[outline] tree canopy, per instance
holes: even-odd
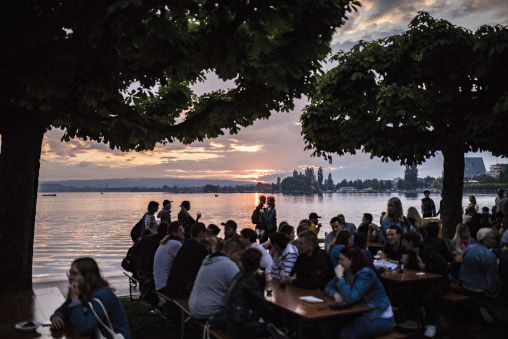
[[[4,241],[0,254],[3,258],[14,258],[0,268],[0,289],[21,289],[30,287],[37,185],[42,138],[47,128],[56,127],[65,129],[64,140],[76,137],[106,143],[123,151],[153,149],[157,142],[172,142],[176,140],[186,143],[216,137],[227,131],[234,133],[261,118],[268,118],[273,111],[287,111],[293,108],[293,99],[309,91],[313,83],[312,75],[320,69],[320,63],[330,51],[331,38],[337,28],[345,23],[347,13],[360,4],[344,0],[212,1],[154,0],[79,1],[9,1],[2,3],[4,31],[1,78],[4,84],[0,93],[2,150],[0,157],[0,236]],[[215,91],[198,96],[191,90],[192,84],[203,80],[210,71],[226,82],[229,89]]]
[[[358,43],[348,52],[340,52],[332,58],[338,62],[338,66],[319,77],[317,89],[310,96],[311,101],[301,118],[303,135],[308,149],[313,150],[314,155],[332,159],[332,154],[340,155],[362,151],[385,160],[400,161],[402,165],[420,164],[440,151],[444,155],[443,216],[448,233],[452,233],[456,224],[460,221],[464,165],[464,152],[489,150],[496,155],[508,155],[508,144],[504,141],[508,119],[508,33],[508,28],[500,26],[483,26],[475,32],[456,26],[445,20],[435,19],[423,11],[414,18],[405,33],[378,40]]]

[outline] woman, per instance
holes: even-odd
[[[289,242],[292,242],[295,238],[295,236],[294,227],[286,223],[287,224],[281,225],[279,227],[279,232],[285,234],[288,239]]]
[[[158,225],[154,215],[158,210],[159,208],[159,203],[155,201],[150,201],[147,208],[147,213],[144,214],[142,218],[144,223],[144,230],[142,231],[148,230],[152,232],[152,233],[156,233],[157,227]]]
[[[358,303],[366,304],[374,309],[356,318],[340,329],[340,338],[370,338],[389,334],[392,330],[395,324],[394,318],[390,302],[383,286],[372,269],[372,265],[368,260],[359,247],[352,245],[348,245],[341,250],[339,265],[335,268],[336,276],[327,285],[324,292],[330,297],[338,301],[338,307]]]
[[[330,250],[329,254],[333,264],[333,267],[336,267],[338,265],[339,261],[340,252],[345,246],[354,244],[353,243],[353,237],[352,233],[347,230],[341,230],[336,236],[334,240],[330,246]]]
[[[268,337],[269,333],[267,329],[268,322],[274,315],[274,311],[272,307],[265,298],[264,293],[264,276],[257,274],[260,267],[260,262],[262,255],[258,249],[254,248],[248,248],[243,254],[240,260],[243,265],[243,271],[237,273],[232,282],[226,297],[225,313],[228,332],[232,334],[234,338],[240,338],[244,339],[249,338]],[[264,321],[260,322],[261,317]]]
[[[155,286],[155,290],[160,291],[165,288],[174,259],[182,246],[184,235],[183,227],[178,222],[174,221],[169,224],[167,234],[160,242],[160,243],[155,254],[153,265],[153,271]]]
[[[126,339],[131,337],[128,323],[125,311],[121,303],[110,288],[108,283],[102,276],[98,266],[94,259],[88,257],[85,257],[74,260],[68,273],[69,281],[68,297],[64,304],[54,312],[50,319],[52,329],[60,329],[64,327],[65,321],[70,319],[74,326],[80,336],[89,336],[96,339],[99,335],[98,331],[107,338],[112,338],[111,330],[117,334],[121,334]]]
[[[476,211],[477,213],[479,210],[479,205],[477,203],[475,196],[471,195],[470,197],[469,195],[469,203],[466,209],[470,207],[473,207]]]
[[[425,229],[423,220],[418,211],[415,207],[409,207],[407,213],[407,218],[411,224],[412,224],[416,231],[418,233],[424,238],[426,238],[426,231]]]
[[[261,216],[266,223],[266,231],[261,235],[260,243],[263,243],[267,241],[271,234],[277,231],[277,221],[275,205],[275,200],[273,196],[269,196],[267,199],[267,203],[268,207],[264,208]]]
[[[273,262],[271,270],[273,278],[278,279],[281,274],[288,276],[290,275],[298,256],[298,250],[295,245],[290,244],[287,237],[283,233],[279,232],[274,232],[270,237],[270,241],[273,248]]]
[[[400,227],[403,233],[409,231],[415,231],[413,225],[404,217],[402,205],[400,199],[396,197],[393,197],[388,200],[386,213],[383,218],[381,224],[381,231],[384,243],[387,244],[387,231],[388,227],[392,225],[396,225]]]
[[[467,225],[460,223],[462,224],[458,224],[454,238],[451,240],[450,245],[454,254],[458,255],[462,255],[466,251],[468,247],[477,243],[477,241],[471,237],[469,229]]]

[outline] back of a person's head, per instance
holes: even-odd
[[[194,238],[198,237],[201,232],[206,232],[206,228],[204,224],[200,222],[195,222],[191,227],[191,237]]]
[[[349,244],[349,240],[352,236],[352,234],[350,231],[343,229],[337,234],[336,239],[336,240],[333,245],[347,245]]]
[[[427,226],[427,232],[428,238],[437,238],[440,230],[439,224],[436,222],[429,222]]]
[[[190,208],[190,202],[188,201],[182,201],[181,206],[185,208],[187,210],[191,209]]]
[[[147,208],[148,213],[150,213],[152,214],[156,212],[158,208],[159,204],[158,202],[154,201],[150,201]]]
[[[279,232],[286,234],[290,234],[294,231],[294,227],[288,224],[284,224],[286,225],[282,225],[279,229]]]
[[[243,250],[244,248],[243,244],[235,237],[228,239],[224,244],[224,246],[222,250],[222,253],[227,254]]]
[[[256,248],[252,248],[252,247],[245,250],[240,259],[244,269],[247,272],[254,272],[258,270],[260,266],[260,261],[262,257],[262,253]]]
[[[276,232],[271,235],[270,236],[270,242],[275,245],[277,245],[280,249],[284,250],[286,247],[288,243],[288,239],[285,234],[284,234],[280,232]]]
[[[278,231],[280,232],[283,227],[290,224],[287,223],[289,222],[283,221],[279,223]]]
[[[318,239],[316,233],[310,230],[307,231],[303,232],[298,235],[299,238],[303,238],[306,243],[308,243],[312,244],[314,248],[318,247],[319,245]]]
[[[484,239],[490,234],[495,232],[490,228],[485,227],[487,228],[482,228],[479,230],[478,231],[476,237],[478,242],[484,244]]]
[[[367,247],[368,236],[367,233],[361,232],[356,232],[354,236],[354,244],[363,249]]]
[[[299,223],[298,227],[297,228],[297,235],[300,234],[300,233],[311,229],[311,224],[310,220],[306,219],[302,219]]]
[[[248,228],[244,228],[246,229],[241,230],[240,235],[247,239],[252,243],[256,242],[257,238],[257,233],[253,230]]]
[[[412,242],[416,245],[419,246],[420,238],[419,234],[416,232],[412,231],[408,231],[403,234],[403,237],[404,241]]]
[[[366,220],[367,218],[368,223],[372,223],[373,219],[373,218],[372,214],[368,213],[364,213],[363,215],[365,218]]]
[[[355,274],[361,269],[365,267],[373,268],[373,265],[367,257],[363,252],[361,248],[355,245],[348,245],[341,249],[340,254],[345,256],[352,261],[350,269],[351,273]]]

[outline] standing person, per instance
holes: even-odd
[[[473,207],[476,211],[477,213],[479,210],[479,205],[477,203],[475,196],[471,195],[470,197],[469,195],[469,203],[466,209],[470,207]]]
[[[164,200],[163,203],[163,207],[159,212],[157,216],[157,218],[159,218],[161,222],[167,222],[169,225],[171,222],[171,202],[173,201],[168,200]]]
[[[345,229],[352,233],[352,234],[356,233],[356,226],[352,223],[346,222],[345,217],[343,214],[338,214],[337,216],[341,221],[344,226],[344,230]]]
[[[382,220],[381,226],[381,230],[383,241],[386,246],[387,240],[387,230],[389,226],[393,225],[397,225],[403,233],[407,231],[415,231],[414,227],[410,223],[403,214],[402,204],[399,198],[393,197],[388,200],[387,206],[387,210]]]
[[[264,195],[260,195],[262,196],[259,196],[259,203],[256,207],[252,214],[251,219],[252,223],[256,225],[255,230],[258,235],[259,238],[261,238],[266,229],[266,222],[261,217],[265,203],[266,203],[266,198]]]
[[[330,224],[332,231],[325,236],[325,241],[324,245],[326,252],[330,252],[330,247],[336,236],[340,231],[344,229],[343,225],[338,217],[334,217],[330,220]]]
[[[325,289],[326,294],[337,301],[339,307],[359,303],[366,304],[374,309],[363,314],[351,321],[341,328],[339,337],[334,329],[327,328],[334,337],[347,338],[369,338],[386,335],[392,331],[395,324],[393,313],[390,302],[384,288],[373,269],[371,264],[360,248],[354,245],[350,245],[341,250],[339,264],[335,270],[336,275],[327,285]]]
[[[260,243],[263,243],[267,241],[271,234],[277,231],[277,221],[275,205],[275,200],[273,196],[268,196],[267,201],[268,207],[264,207],[261,218],[263,219],[266,224],[266,228],[265,232],[261,235]]]
[[[194,223],[198,222],[201,217],[201,213],[198,213],[195,220],[190,214],[189,211],[191,208],[190,202],[188,201],[182,201],[181,206],[180,204],[181,209],[179,213],[178,214],[178,222],[183,226],[185,235],[185,238],[188,239],[191,237],[191,228]]]
[[[182,245],[184,238],[184,234],[183,227],[176,221],[169,224],[167,235],[161,240],[154,257],[153,269],[155,288],[158,291],[163,290],[166,286],[169,275],[175,258]]]
[[[422,193],[424,193],[424,198],[421,199],[421,206],[423,218],[434,217],[436,217],[436,210],[434,202],[429,196],[430,196],[430,190],[426,190]]]
[[[316,235],[318,234],[321,227],[322,227],[321,223],[319,223],[319,218],[321,218],[321,217],[317,215],[318,214],[313,212],[309,214],[309,219],[311,222],[311,231],[313,231]]]
[[[51,317],[51,328],[56,330],[61,329],[65,326],[65,321],[70,320],[80,336],[85,336],[98,337],[97,330],[104,336],[111,337],[111,330],[115,333],[120,334],[127,339],[131,338],[130,331],[125,311],[121,303],[111,289],[108,282],[104,279],[95,260],[89,257],[83,257],[74,260],[68,273],[69,282],[68,295],[67,299],[61,307],[59,307]]]
[[[497,197],[495,199],[495,205],[497,205],[500,200],[504,198],[504,190],[501,188],[497,190]]]
[[[143,219],[144,230],[142,231],[149,230],[153,233],[156,233],[157,227],[158,225],[154,215],[158,210],[159,208],[159,203],[155,201],[150,201],[147,208],[147,213],[144,214]]]

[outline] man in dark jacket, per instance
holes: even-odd
[[[288,282],[295,286],[310,289],[324,289],[325,285],[334,277],[334,271],[332,262],[329,255],[323,250],[319,248],[317,236],[313,231],[305,231],[298,235],[298,245],[299,255],[292,271],[291,275],[288,279]]]
[[[423,218],[432,217],[436,217],[436,210],[434,202],[429,196],[430,196],[430,191],[426,190],[424,192],[424,198],[421,199],[422,206],[421,204]]]
[[[208,233],[204,224],[196,222],[191,229],[191,239],[186,239],[175,258],[173,264],[166,287],[166,294],[171,298],[188,298],[191,292],[198,272],[203,260],[208,254],[206,246],[208,238]]]

